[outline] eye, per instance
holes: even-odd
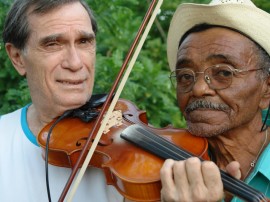
[[[232,77],[233,73],[228,67],[218,67],[216,68],[212,68],[212,69],[211,73],[214,78],[228,78]]]
[[[60,44],[55,41],[53,42],[49,42],[45,45],[48,47],[52,46],[56,46]]]
[[[81,39],[80,42],[80,43],[85,44],[86,43],[90,43],[92,42],[88,39],[84,38],[85,39]]]
[[[193,82],[194,80],[194,74],[189,70],[180,70],[182,71],[178,71],[176,74],[176,80],[178,84],[183,85],[187,85]]]
[[[79,40],[79,43],[80,47],[85,48],[91,48],[95,47],[95,39],[91,37],[92,38],[83,38]]]
[[[61,43],[60,43],[57,41],[49,41],[47,42],[43,45],[43,46],[45,50],[50,51],[55,51],[60,50],[62,46]]]
[[[224,77],[231,77],[232,76],[232,72],[227,70],[220,70],[218,73],[219,76]]]

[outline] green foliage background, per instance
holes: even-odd
[[[171,87],[170,82],[168,77],[170,72],[168,66],[166,54],[166,36],[170,20],[174,11],[180,3],[186,2],[191,3],[209,3],[211,0],[164,0],[161,10],[151,30],[123,91],[120,97],[130,100],[136,104],[138,108],[146,111],[150,123],[157,127],[163,127],[171,123],[176,127],[185,127],[185,122],[176,105],[175,92]],[[109,92],[135,36],[150,3],[150,0],[86,0],[94,11],[98,24],[99,29],[97,37],[97,51],[96,74],[94,93],[104,93]],[[31,101],[28,90],[26,80],[18,75],[9,60],[7,55],[1,37],[0,40],[0,114],[8,113],[23,106]],[[12,0],[0,0],[0,30],[2,30],[4,19]],[[253,2],[258,6],[269,12],[270,10],[270,0],[254,0]]]

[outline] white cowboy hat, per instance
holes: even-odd
[[[170,26],[168,34],[167,43],[167,53],[169,65],[172,72],[175,68],[178,48],[179,42],[181,38],[189,29],[198,24],[205,23],[215,25],[219,25],[235,29],[245,34],[255,41],[270,55],[270,14],[260,9],[253,4],[251,0],[212,0],[211,4],[194,4],[190,3],[182,4],[178,7],[173,16]]]

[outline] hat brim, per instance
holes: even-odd
[[[205,23],[214,25],[218,25],[228,27],[238,30],[248,36],[259,44],[270,56],[270,44],[268,41],[268,37],[270,37],[270,15],[266,12],[254,6],[235,4],[206,5],[202,4],[189,4],[183,4],[178,7],[172,18],[168,34],[167,43],[167,55],[170,68],[172,72],[175,68],[177,56],[178,46],[180,40],[185,33],[194,26],[198,24]]]

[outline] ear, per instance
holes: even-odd
[[[22,51],[17,48],[12,44],[10,43],[6,43],[5,47],[6,49],[6,51],[13,65],[19,74],[23,76],[26,75],[26,72],[22,58]]]
[[[263,89],[263,93],[260,103],[260,105],[259,105],[261,109],[265,109],[269,107],[270,97],[270,76],[268,76],[268,77],[265,81],[263,88],[265,89]]]

